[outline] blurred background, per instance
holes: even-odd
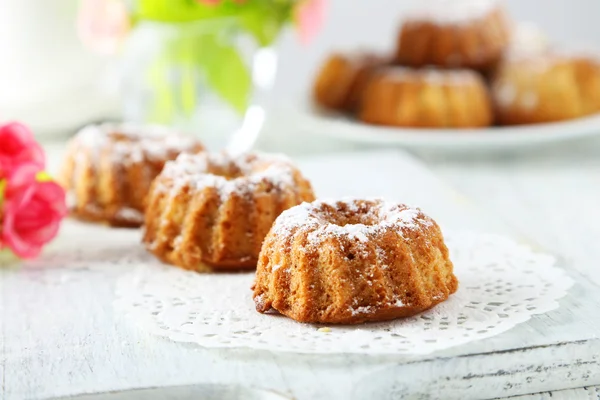
[[[372,0],[368,2],[357,0],[331,0],[328,4],[326,21],[321,31],[312,45],[307,47],[303,46],[296,41],[292,32],[285,32],[277,46],[280,56],[280,71],[275,90],[276,96],[286,98],[291,95],[306,94],[319,64],[332,49],[350,50],[362,47],[392,51],[402,15],[419,2],[410,0]],[[586,46],[600,43],[600,25],[597,18],[600,13],[600,1],[590,0],[508,0],[503,1],[514,20],[533,22],[547,34],[552,41],[561,44],[579,43]]]
[[[320,65],[333,49],[350,50],[364,48],[380,51],[393,51],[400,21],[405,12],[417,2],[408,0],[337,0],[319,1],[323,18],[317,34],[308,41],[300,40],[294,14],[268,44],[268,52],[258,53],[258,46],[235,39],[235,45],[252,71],[252,98],[246,103],[236,104],[231,91],[248,83],[227,83],[231,70],[221,71],[213,66],[208,82],[219,82],[221,94],[229,91],[230,97],[226,102],[238,109],[260,104],[249,120],[235,111],[223,111],[207,96],[198,96],[198,78],[179,70],[145,71],[155,61],[150,57],[171,46],[163,40],[171,34],[162,26],[157,26],[138,20],[117,51],[98,50],[82,44],[86,38],[77,22],[81,15],[82,2],[75,0],[3,0],[0,4],[0,48],[4,57],[0,67],[0,115],[3,120],[17,119],[30,124],[40,137],[54,137],[64,135],[88,122],[122,117],[144,121],[179,125],[190,130],[216,131],[218,135],[239,129],[240,125],[261,127],[265,116],[279,115],[307,98]],[[593,45],[600,42],[600,24],[596,21],[600,11],[600,2],[596,0],[508,0],[504,2],[513,20],[534,22],[555,43],[576,43]],[[212,110],[187,124],[174,108],[196,109],[201,105],[203,110]],[[154,82],[150,90],[140,77],[154,74]],[[103,12],[119,19],[119,9],[110,7]],[[164,104],[147,104],[152,95]],[[214,128],[215,120],[233,121]],[[205,55],[211,52],[207,43],[199,52]],[[88,1],[101,9],[101,1]],[[122,29],[117,25],[106,28],[111,31]],[[153,12],[160,17],[162,11],[159,7]],[[130,8],[133,2],[121,2]],[[171,60],[178,55],[169,54]],[[232,65],[226,62],[218,65]]]

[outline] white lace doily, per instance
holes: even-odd
[[[206,347],[240,347],[302,353],[355,353],[422,354],[497,335],[529,319],[532,315],[547,312],[558,307],[557,300],[565,295],[572,282],[561,269],[554,266],[554,258],[539,254],[504,237],[469,233],[452,233],[445,236],[461,288],[447,301],[420,315],[402,320],[354,326],[329,326],[302,324],[278,315],[263,315],[255,311],[250,289],[254,274],[199,274],[145,260],[130,273],[120,279],[117,284],[115,307],[147,331],[176,341],[196,343]]]

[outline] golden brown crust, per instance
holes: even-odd
[[[531,124],[569,120],[600,112],[600,62],[591,57],[575,55],[564,55],[548,54],[537,57],[523,57],[506,60],[498,70],[492,82],[492,91],[498,122],[504,125]]]
[[[154,182],[150,191],[145,218],[144,242],[149,251],[165,262],[187,269],[201,272],[246,269],[254,269],[263,240],[277,216],[283,211],[304,201],[312,201],[314,197],[311,185],[291,163],[288,159],[280,156],[260,155],[251,153],[232,158],[225,154],[215,154],[185,155],[168,164]]]
[[[402,205],[373,200],[356,200],[333,202],[316,202],[295,207],[282,214],[277,220],[264,242],[259,259],[253,296],[257,311],[264,313],[274,310],[300,322],[339,324],[354,324],[372,321],[380,321],[410,316],[426,310],[445,300],[457,290],[458,284],[440,229],[435,222],[418,210]]]
[[[144,200],[152,181],[161,171],[166,161],[176,158],[182,152],[197,152],[203,150],[203,146],[197,141],[157,127],[141,127],[129,125],[102,124],[89,126],[80,131],[70,142],[59,177],[59,181],[68,193],[72,216],[90,222],[104,223],[120,227],[140,227],[143,221]]]
[[[335,53],[330,56],[322,66],[315,80],[313,91],[313,97],[315,102],[324,108],[336,111],[354,111],[358,104],[365,86],[369,79],[373,71],[382,66],[389,64],[389,59],[381,56],[369,53],[363,53],[355,55],[344,55],[339,53]]]
[[[510,40],[510,28],[504,11],[497,6],[481,17],[455,23],[442,22],[416,17],[407,19],[401,27],[398,40],[396,59],[400,64],[416,67],[421,67],[431,65],[443,67],[475,69],[481,71],[485,71],[495,66],[500,60]]]
[[[474,128],[491,126],[493,120],[492,106],[488,90],[482,77],[474,71],[462,70],[451,71],[427,69],[417,70],[401,67],[383,69],[374,74],[365,90],[358,116],[365,123],[403,127],[456,128]]]

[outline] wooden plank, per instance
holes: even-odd
[[[562,391],[548,392],[536,394],[519,396],[511,397],[511,399],[518,400],[581,400],[585,399],[590,400],[596,400],[600,399],[600,387],[596,386],[594,387],[585,387],[583,388],[566,390]]]

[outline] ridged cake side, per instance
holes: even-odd
[[[169,131],[157,128],[104,124],[85,127],[70,143],[62,167],[59,180],[68,193],[72,215],[82,219],[98,222],[105,222],[111,225],[135,227],[142,225],[143,217],[144,201],[153,179],[160,173],[166,161],[176,158],[182,152],[197,152],[202,150],[203,146],[193,139],[175,134]]]
[[[336,111],[353,111],[357,108],[365,86],[374,71],[379,68],[390,63],[391,59],[370,53],[348,54],[335,53],[328,58],[321,67],[313,85],[313,97],[316,103],[324,108]]]
[[[314,197],[311,185],[292,164],[287,158],[254,154],[247,154],[234,158],[221,154],[202,154],[197,156],[183,155],[173,162],[169,162],[162,173],[153,184],[148,201],[144,241],[151,252],[164,261],[191,270],[202,271],[249,268],[255,268],[262,243],[274,221],[281,212],[305,201],[312,201]]]
[[[492,82],[492,93],[499,122],[506,125],[528,124],[560,121],[572,119],[600,112],[600,63],[596,55],[576,54],[554,54],[550,53],[546,55],[513,57],[502,64]]]
[[[466,70],[413,69],[402,67],[389,67],[380,70],[372,77],[364,92],[359,113],[359,117],[362,121],[373,124],[407,127],[456,128],[488,127],[493,121],[492,105],[488,90],[483,79],[477,72]]]
[[[396,58],[400,64],[418,67],[432,65],[443,67],[476,69],[486,71],[495,66],[501,58],[510,41],[510,27],[503,9],[499,7],[497,1],[481,0],[441,1],[421,1],[418,9],[407,15],[399,33]]]
[[[253,298],[260,313],[275,310],[300,322],[350,324],[386,320],[413,315],[430,308],[445,300],[457,290],[458,284],[438,225],[420,211],[400,204],[386,203],[379,200],[355,200],[335,202],[317,202],[298,206],[286,211],[279,217],[265,241],[259,260]]]

